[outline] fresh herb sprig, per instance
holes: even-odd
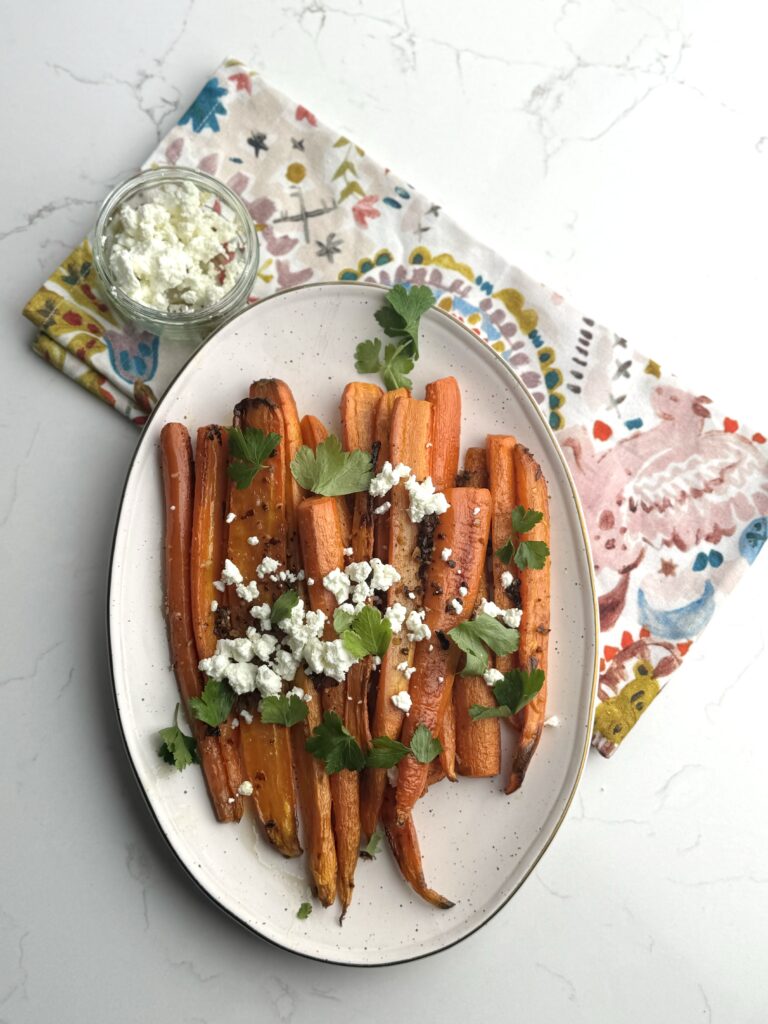
[[[242,429],[233,427],[228,430],[230,459],[228,470],[229,477],[234,481],[238,489],[244,489],[249,486],[254,477],[261,469],[266,468],[266,461],[275,451],[281,439],[281,435],[274,433],[265,433],[258,428],[246,427]]]
[[[189,702],[192,712],[197,719],[214,728],[222,724],[227,718],[236,699],[236,695],[225,681],[208,678],[200,697],[191,698]]]
[[[307,702],[295,694],[281,694],[264,697],[259,704],[259,712],[261,720],[264,724],[276,724],[290,727],[306,719],[309,711]]]
[[[471,705],[468,712],[472,720],[492,718],[508,717],[517,713],[535,698],[544,684],[545,674],[541,669],[528,670],[516,668],[504,674],[502,679],[497,681],[492,687],[497,703],[496,707],[486,707],[479,705]]]
[[[419,357],[419,329],[421,316],[436,303],[434,295],[429,287],[422,285],[407,289],[401,284],[397,284],[385,296],[387,304],[374,314],[385,335],[394,340],[385,346],[382,354],[382,341],[378,338],[365,340],[356,347],[355,364],[357,370],[362,373],[379,373],[387,389],[412,388],[412,381],[408,376]]]
[[[392,639],[391,623],[376,609],[370,606],[366,606],[356,613],[348,613],[336,608],[334,615],[334,626],[347,651],[358,659],[371,655],[382,657],[389,647]]]
[[[355,739],[344,726],[339,716],[334,712],[324,712],[322,723],[317,726],[306,742],[306,749],[324,763],[326,771],[330,775],[342,769],[361,771],[364,767],[383,768],[393,767],[410,752],[418,762],[427,764],[440,754],[443,748],[439,740],[435,738],[424,724],[417,726],[409,746],[387,737],[377,737],[373,739],[371,748],[366,757]]]
[[[180,772],[189,765],[194,763],[198,763],[197,746],[194,738],[182,732],[178,725],[179,705],[177,702],[174,715],[174,724],[167,728],[160,730],[159,735],[162,742],[157,755]]]
[[[367,490],[372,476],[372,469],[370,455],[360,450],[348,452],[343,451],[341,443],[337,437],[330,435],[314,451],[308,446],[301,446],[291,463],[291,471],[296,481],[306,490],[316,494],[327,496],[341,496]]]
[[[460,675],[465,676],[480,676],[487,670],[489,662],[488,648],[498,655],[508,655],[518,650],[519,634],[516,628],[506,626],[490,615],[481,613],[471,620],[461,623],[450,630],[447,634],[466,655],[466,664]]]
[[[527,569],[539,570],[543,568],[550,553],[548,545],[542,541],[521,541],[516,545],[510,537],[502,547],[496,550],[495,554],[504,564],[508,564],[513,560],[518,568],[522,570]],[[525,509],[522,505],[518,505],[512,512],[512,529],[517,534],[523,534],[528,532],[543,519],[543,513],[533,509]]]

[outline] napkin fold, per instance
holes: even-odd
[[[691,645],[761,549],[768,533],[768,449],[765,436],[744,424],[740,410],[719,411],[706,396],[694,394],[663,372],[658,362],[634,350],[626,340],[569,306],[561,297],[470,237],[425,196],[368,157],[357,144],[322,124],[309,109],[286,98],[243,64],[229,59],[208,79],[189,109],[142,166],[181,165],[199,168],[222,179],[242,197],[259,230],[262,256],[251,301],[283,288],[321,280],[358,280],[429,285],[442,308],[467,325],[510,363],[545,411],[571,467],[590,531],[600,605],[600,677],[593,743],[605,757],[613,753],[683,661]],[[139,426],[192,351],[189,347],[137,331],[118,320],[101,297],[87,239],[61,264],[26,305],[24,313],[38,329],[34,351]]]

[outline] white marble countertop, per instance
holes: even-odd
[[[68,6],[49,1],[6,8],[1,43],[5,172],[0,214],[4,410],[0,416],[0,563],[3,567],[0,715],[4,724],[0,873],[0,1022],[78,1021],[291,1022],[452,1020],[671,1021],[763,1021],[768,1000],[764,955],[768,894],[765,723],[768,709],[764,564],[749,572],[664,694],[611,763],[592,753],[574,810],[538,869],[505,911],[459,947],[417,964],[369,972],[306,962],[260,943],[223,916],[181,875],[142,803],[117,734],[106,658],[104,624],[106,568],[118,496],[136,437],[135,429],[52,371],[28,352],[31,330],[19,317],[24,299],[87,229],[107,188],[140,161],[225,53],[237,55],[426,191],[472,232],[615,328],[726,408],[764,417],[765,353],[759,310],[768,246],[765,12],[754,2],[688,4],[678,0],[477,0],[349,0],[216,3],[212,0],[137,1],[125,10],[92,0]]]

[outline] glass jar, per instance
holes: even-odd
[[[100,279],[105,297],[119,318],[164,339],[200,343],[224,322],[230,319],[246,306],[257,272],[259,260],[259,243],[253,220],[239,196],[217,179],[203,172],[186,168],[162,167],[137,174],[120,184],[107,196],[99,212],[92,241],[94,267]],[[114,235],[115,219],[122,206],[151,198],[153,189],[161,185],[191,183],[214,202],[218,202],[221,214],[237,226],[236,247],[243,255],[243,267],[231,289],[217,301],[199,310],[187,311],[172,311],[153,308],[135,300],[120,288],[110,267],[110,256]]]

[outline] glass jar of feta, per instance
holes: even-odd
[[[213,176],[192,169],[165,167],[139,173],[116,187],[102,204],[92,240],[94,264],[108,302],[120,318],[161,337],[199,343],[246,305],[258,270],[259,244],[253,220],[239,196]]]

